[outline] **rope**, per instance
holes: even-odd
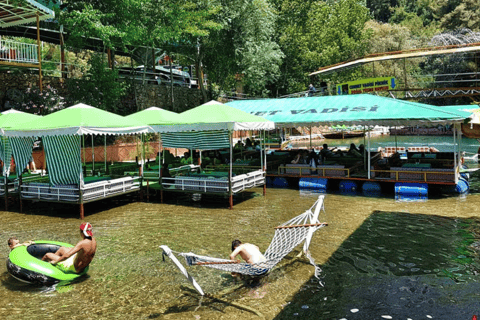
[[[263,275],[267,273],[281,260],[293,250],[296,246],[305,241],[304,252],[309,261],[315,268],[315,277],[319,277],[321,270],[315,263],[308,250],[311,238],[315,231],[328,225],[326,222],[321,223],[318,219],[318,215],[322,209],[325,214],[324,204],[323,206],[324,195],[320,195],[318,199],[310,209],[279,226],[275,228],[275,233],[271,243],[264,254],[266,261],[254,264],[248,264],[248,263],[197,255],[191,252],[187,253],[177,252],[171,250],[169,251],[184,257],[188,266],[197,265],[204,266],[217,269],[228,272],[233,272],[253,276]]]

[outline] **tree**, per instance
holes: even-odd
[[[279,66],[284,55],[273,38],[276,16],[271,5],[265,0],[222,0],[218,2],[220,8],[215,17],[215,21],[221,27],[216,30],[212,30],[208,37],[198,37],[198,54],[204,57],[204,62],[209,75],[210,82],[217,84],[221,90],[228,90],[234,87],[236,79],[241,78],[245,85],[246,91],[251,94],[266,94],[266,86],[276,81],[280,73]]]
[[[435,15],[441,23],[442,30],[454,30],[463,28],[467,28],[473,31],[480,31],[480,5],[478,0],[440,0],[433,3]]]
[[[282,79],[278,83],[278,91],[288,93],[305,90],[308,83],[312,81],[307,75],[320,67],[364,56],[366,49],[365,41],[368,37],[363,27],[369,19],[368,9],[355,0],[325,1],[308,1],[304,3],[300,0],[290,1],[284,0],[277,5],[280,10],[280,22],[277,31],[280,47],[286,55],[285,62],[282,66]],[[342,77],[338,75],[333,75],[338,79]]]

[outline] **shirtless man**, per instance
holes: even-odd
[[[10,249],[11,250],[12,250],[20,246],[28,246],[35,243],[32,241],[30,241],[20,244],[19,240],[15,237],[12,237],[8,239],[8,245]]]
[[[93,236],[91,224],[87,222],[80,225],[80,233],[83,239],[72,248],[62,247],[54,253],[46,253],[41,260],[49,262],[65,272],[76,273],[80,273],[90,264],[94,257],[97,247],[95,238]]]
[[[243,243],[239,240],[234,240],[232,243],[232,252],[230,255],[230,259],[235,260],[236,255],[240,255],[244,261],[250,264],[255,264],[266,261],[266,259],[263,255],[259,250],[258,246],[248,243]]]

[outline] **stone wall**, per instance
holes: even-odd
[[[174,99],[172,106],[171,87],[167,85],[146,85],[136,84],[136,97],[137,107],[142,110],[154,106],[164,109],[176,112],[182,112],[202,104],[203,100],[201,90],[182,87],[173,87]]]
[[[167,85],[160,85],[146,84],[148,85],[135,84],[135,98],[138,111],[154,106],[177,112],[181,112],[197,106],[203,103],[203,98],[200,90],[181,87],[174,87],[174,103],[172,106],[171,87]],[[0,111],[9,108],[9,101],[14,100],[21,101],[23,93],[28,87],[38,87],[38,73],[18,69],[18,71],[10,71],[0,72]],[[49,85],[57,89],[61,96],[68,96],[67,89],[62,85],[60,77],[43,77],[43,87]]]

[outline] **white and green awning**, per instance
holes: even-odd
[[[216,101],[211,101],[194,108],[186,111],[180,114],[181,118],[181,122],[170,125],[151,125],[155,131],[160,133],[169,132],[202,131],[218,131],[222,130],[229,131],[252,130],[265,130],[274,129],[274,123],[261,117],[253,115],[221,103]]]
[[[199,150],[216,150],[230,147],[229,132],[224,130],[211,131],[195,131],[187,132],[163,133],[161,136],[162,143],[164,147],[173,148],[183,148]]]
[[[37,137],[71,135],[83,135],[87,134],[94,135],[121,135],[145,133],[154,131],[149,126],[134,120],[83,104],[78,104],[73,106],[53,113],[30,122],[15,124],[8,128],[3,129],[4,135],[14,137]]]
[[[473,113],[454,109],[444,109],[436,106],[367,94],[349,95],[314,97],[279,99],[247,100],[227,102],[229,106],[272,121],[279,127],[331,125],[343,124],[348,125],[381,125],[385,126],[416,125],[429,126],[431,125],[461,123],[469,120]]]

